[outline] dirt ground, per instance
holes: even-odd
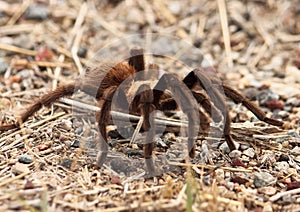
[[[128,58],[130,48],[139,46],[159,56],[147,55],[146,60],[157,63],[165,72],[177,72],[182,79],[193,67],[200,66],[242,93],[260,107],[268,116],[285,122],[284,127],[276,127],[260,121],[241,104],[235,104],[228,99],[227,103],[232,121],[232,135],[238,148],[230,153],[224,139],[211,132],[209,136],[200,134],[197,140],[196,157],[190,161],[185,157],[184,142],[186,138],[182,129],[174,127],[155,138],[154,158],[156,165],[163,173],[159,176],[148,179],[145,175],[142,141],[146,135],[131,127],[123,127],[121,134],[111,122],[108,127],[109,158],[100,169],[96,166],[95,156],[99,148],[95,142],[96,128],[92,118],[97,108],[94,100],[81,94],[60,100],[50,107],[44,107],[18,129],[0,132],[0,211],[256,211],[300,211],[300,6],[300,0],[218,0],[214,1],[194,0],[149,0],[76,0],[72,1],[58,0],[0,1],[0,123],[14,123],[27,106],[44,94],[62,84],[80,81],[79,75],[84,72],[86,66],[96,66],[104,60]],[[172,116],[162,118],[162,122],[171,124],[177,123],[182,114],[173,110]],[[82,98],[84,107],[76,102],[76,97]]]

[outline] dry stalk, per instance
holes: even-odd
[[[12,52],[23,54],[31,56],[34,56],[38,53],[35,51],[25,49],[12,45],[1,43],[0,44],[0,49],[7,51]],[[1,35],[1,30],[0,33]]]
[[[233,66],[232,55],[231,51],[230,36],[228,26],[228,22],[226,8],[225,0],[218,0],[218,5],[220,16],[221,23],[223,36],[225,48],[227,61],[229,68],[232,68]]]

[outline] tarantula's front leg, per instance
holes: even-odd
[[[186,79],[183,80],[187,87],[191,89],[195,87],[197,83],[204,89],[211,100],[221,113],[223,115],[224,121],[224,129],[223,131],[226,142],[228,146],[231,151],[236,149],[235,145],[230,133],[230,124],[231,122],[228,109],[226,106],[224,95],[221,94],[220,91],[219,87],[223,87],[222,86],[217,84],[213,84],[211,80],[199,69],[196,69],[192,71],[184,78]],[[216,121],[216,116],[212,113],[211,112],[213,120]]]
[[[192,159],[195,155],[195,148],[194,141],[198,134],[199,126],[199,111],[197,105],[197,103],[188,87],[179,80],[178,81],[177,77],[171,74],[164,74],[160,79],[156,85],[153,90],[154,94],[154,105],[158,108],[162,107],[160,100],[163,95],[165,90],[168,89],[171,91],[174,97],[176,104],[178,104],[182,110],[188,117],[188,149],[189,155]]]
[[[225,95],[234,101],[236,104],[241,103],[248,109],[260,120],[272,125],[278,126],[282,126],[283,124],[283,122],[279,120],[274,119],[267,117],[265,113],[257,106],[254,104],[249,100],[242,95],[240,93],[224,83],[222,85],[224,89]]]

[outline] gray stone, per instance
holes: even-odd
[[[18,162],[26,164],[29,164],[33,162],[33,160],[31,156],[29,155],[25,155],[27,154],[23,155],[20,155],[18,158]]]
[[[241,157],[241,153],[242,155],[241,151],[237,150],[233,150],[233,151],[229,153],[229,157],[232,158],[237,158]]]
[[[286,170],[291,167],[289,165],[288,162],[284,161],[283,161],[279,162],[276,162],[275,165],[275,169],[279,171],[288,171]]]
[[[245,150],[244,149],[243,154],[251,158],[253,158],[255,156],[255,152],[253,148],[249,148]]]
[[[5,73],[7,69],[9,66],[8,64],[4,59],[0,58],[0,74],[1,74]]]
[[[230,150],[226,142],[224,142],[224,143],[219,146],[221,147],[219,147],[222,152],[226,154],[229,154],[230,152]],[[236,147],[236,149],[239,149],[240,144],[236,142],[234,142],[234,143]]]
[[[30,5],[25,12],[24,16],[26,20],[27,19],[44,20],[48,18],[48,8],[46,6],[42,5]]]
[[[275,183],[276,181],[276,179],[270,174],[266,172],[259,172],[261,173],[256,173],[254,176],[254,185],[256,188],[260,188],[263,187],[268,186]]]

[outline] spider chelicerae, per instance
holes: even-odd
[[[210,117],[215,122],[223,121],[223,135],[231,151],[236,148],[233,140],[230,134],[230,126],[231,122],[225,100],[225,95],[236,103],[240,103],[255,114],[258,119],[272,125],[278,126],[282,126],[284,122],[267,117],[261,109],[237,91],[225,83],[209,75],[202,68],[196,68],[188,73],[181,81],[176,74],[164,73],[157,81],[154,85],[147,80],[147,72],[154,72],[159,70],[158,66],[154,64],[145,65],[143,49],[139,48],[135,48],[130,51],[130,55],[129,60],[115,63],[111,62],[97,65],[93,68],[87,68],[86,74],[76,83],[72,83],[60,86],[54,90],[42,96],[26,109],[17,123],[1,125],[0,131],[4,131],[17,128],[31,116],[44,106],[48,107],[60,98],[73,95],[78,90],[95,97],[101,109],[96,116],[100,133],[100,150],[97,156],[97,166],[102,167],[108,152],[107,137],[106,128],[111,118],[110,111],[112,106],[120,109],[129,108],[129,114],[140,115],[143,119],[142,127],[146,134],[144,146],[144,156],[149,173],[155,173],[154,165],[152,160],[153,142],[155,134],[155,121],[151,115],[155,110],[166,111],[175,110],[180,108],[186,115],[188,120],[188,128],[187,132],[188,142],[188,153],[192,159],[195,155],[195,146],[194,141],[198,134],[200,128],[205,131],[209,130]],[[133,93],[131,86],[133,82],[142,82]],[[128,97],[132,99],[129,104]],[[117,98],[117,102],[112,100]]]

